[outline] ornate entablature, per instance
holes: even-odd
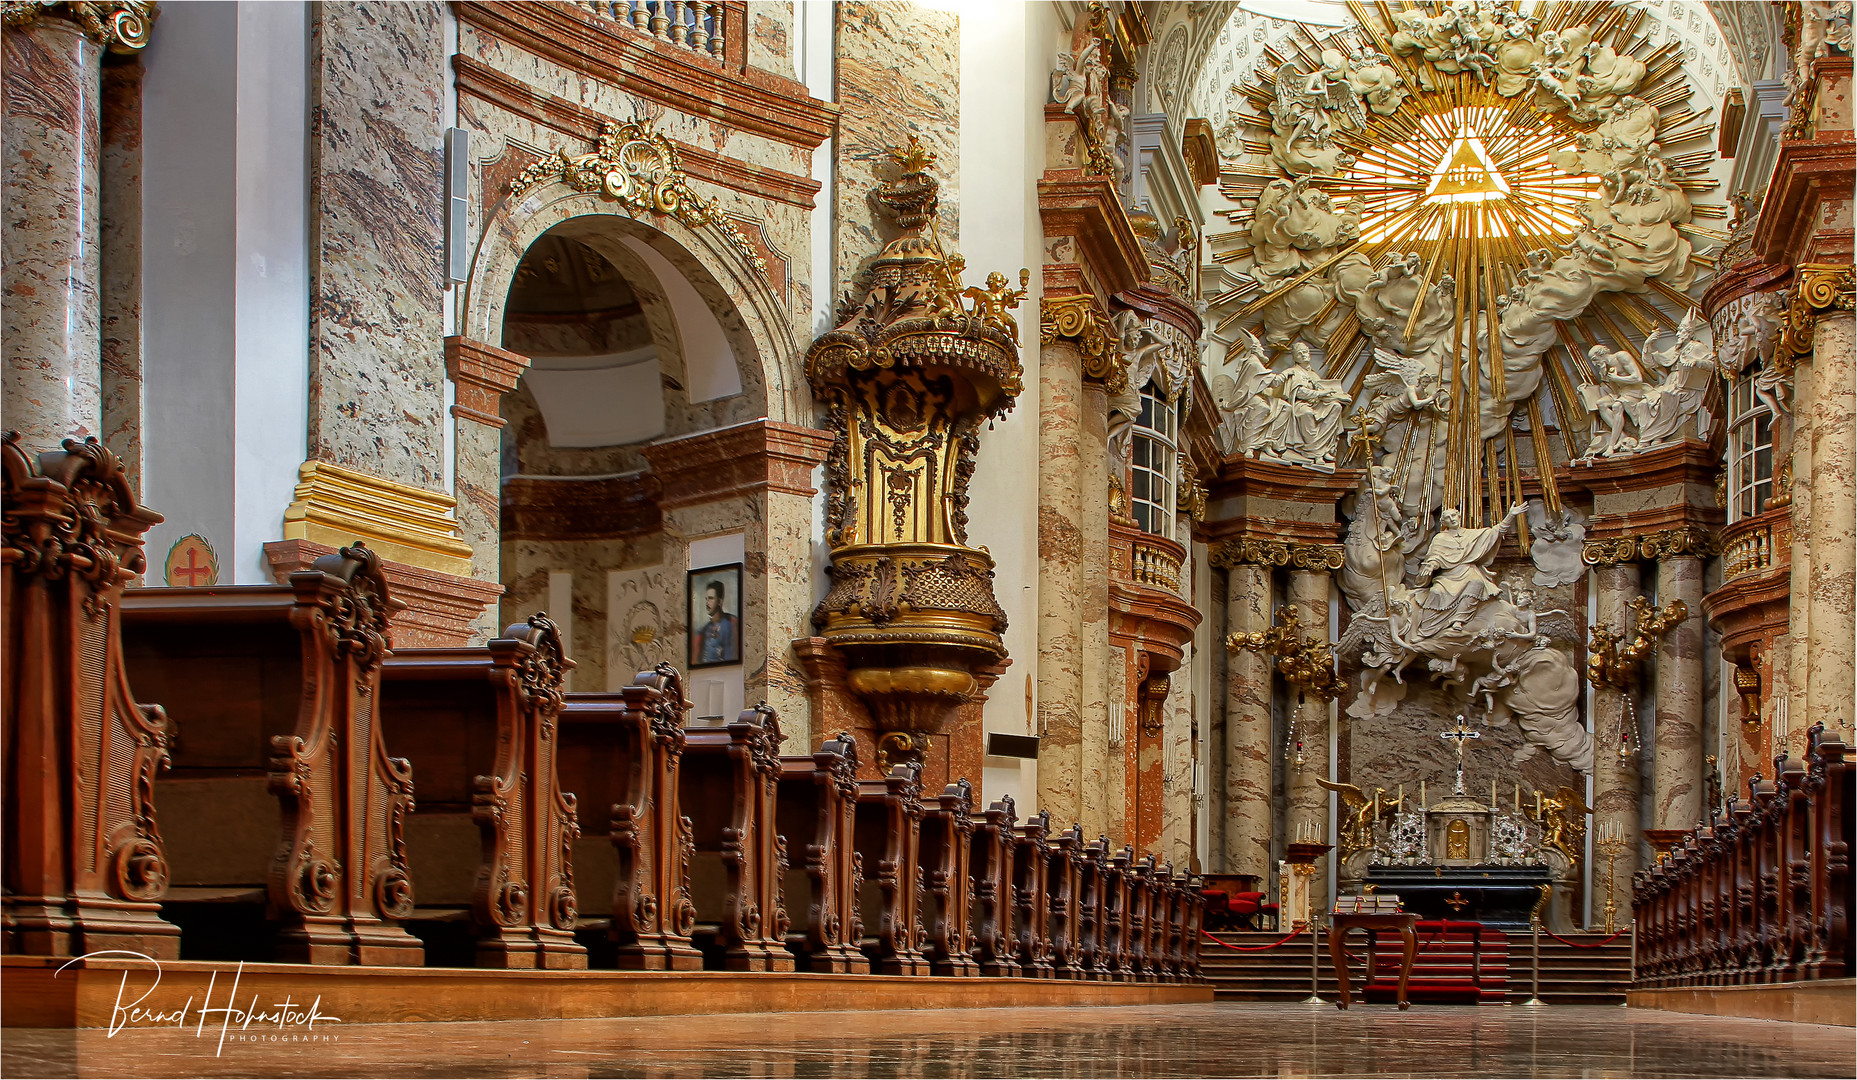
[[[935,158],[912,139],[909,148],[892,154],[900,174],[876,193],[901,233],[872,261],[861,283],[862,297],[841,307],[839,326],[818,337],[806,355],[805,372],[835,439],[826,461],[828,492],[825,527],[832,550],[832,588],[812,616],[823,637],[847,655],[848,686],[863,698],[880,726],[919,753],[978,689],[977,672],[1001,661],[1006,617],[992,594],[992,560],[984,551],[967,546],[967,490],[984,421],[1008,413],[1022,388],[1015,316],[1029,274],[1013,289],[1003,273],[990,273],[985,286],[962,287],[962,256],[943,250],[933,225],[939,184],[927,171]]]

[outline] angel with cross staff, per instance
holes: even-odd
[[[1454,729],[1440,733],[1440,738],[1447,741],[1447,745],[1454,745],[1457,762],[1455,776],[1453,794],[1457,796],[1465,796],[1464,777],[1464,751],[1467,740],[1480,739],[1481,734],[1467,726],[1465,716],[1461,713],[1456,716],[1456,725]]]

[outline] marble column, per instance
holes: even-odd
[[[1110,739],[1118,728],[1122,739],[1132,738],[1124,717],[1126,696],[1111,693],[1112,669],[1126,666],[1120,654],[1112,656],[1109,644],[1109,551],[1107,425],[1107,394],[1100,382],[1085,380],[1081,395],[1078,483],[1083,560],[1081,598],[1083,787],[1081,803],[1086,837],[1106,833],[1119,844],[1127,837],[1127,770],[1121,742]],[[1137,689],[1131,685],[1126,690],[1131,697]]]
[[[1827,730],[1851,734],[1857,684],[1853,680],[1854,647],[1857,641],[1857,490],[1857,369],[1853,355],[1853,316],[1826,312],[1816,322],[1811,363],[1813,388],[1809,419],[1811,447],[1809,544],[1812,559],[1807,578],[1793,570],[1793,595],[1806,591],[1810,606],[1810,642],[1805,713],[1793,716],[1788,749],[1796,757],[1804,752],[1804,731],[1820,721]]]
[[[1624,691],[1602,686],[1593,690],[1594,786],[1592,829],[1594,833],[1617,832],[1628,839],[1627,847],[1617,858],[1611,896],[1617,903],[1616,923],[1621,926],[1630,918],[1631,878],[1638,867],[1641,832],[1641,764],[1637,753],[1620,757],[1620,724],[1627,714]],[[1640,569],[1634,562],[1596,568],[1596,623],[1616,630],[1627,627],[1629,601],[1641,594]],[[1600,919],[1606,897],[1607,860],[1595,850],[1592,870],[1594,919]]]
[[[1702,733],[1705,692],[1702,657],[1705,617],[1703,610],[1703,561],[1697,557],[1667,557],[1658,561],[1657,603],[1662,607],[1681,600],[1690,615],[1660,639],[1655,662],[1656,728],[1653,779],[1652,829],[1686,830],[1695,827],[1704,814],[1703,747]]]
[[[1302,696],[1301,704],[1295,704],[1295,689],[1288,688],[1296,717],[1296,732],[1301,745],[1301,767],[1296,766],[1295,747],[1290,747],[1285,835],[1291,842],[1304,830],[1326,838],[1329,834],[1329,792],[1320,786],[1317,779],[1330,777],[1329,715],[1330,705],[1311,694]],[[1306,635],[1324,637],[1328,634],[1331,578],[1325,571],[1292,570],[1289,582],[1289,601]]]
[[[1790,459],[1793,476],[1789,514],[1791,527],[1790,576],[1786,654],[1775,659],[1775,667],[1785,667],[1784,686],[1776,688],[1776,703],[1767,742],[1771,751],[1752,763],[1752,771],[1772,780],[1772,757],[1778,753],[1790,728],[1809,728],[1808,686],[1813,650],[1809,583],[1812,578],[1813,552],[1811,529],[1815,499],[1812,484],[1812,418],[1815,382],[1814,369],[1808,358],[1800,357],[1793,372],[1794,409]]]
[[[1224,701],[1223,871],[1258,875],[1260,882],[1268,882],[1271,866],[1272,816],[1272,769],[1271,658],[1262,652],[1242,649],[1227,655]],[[1227,633],[1252,633],[1268,630],[1271,616],[1271,575],[1267,567],[1247,563],[1232,566],[1228,572]]]
[[[1051,812],[1054,830],[1082,821],[1082,633],[1084,546],[1080,522],[1084,510],[1078,478],[1081,461],[1079,414],[1083,404],[1081,358],[1074,341],[1062,338],[1041,347],[1039,369],[1039,435],[1038,486],[1039,614],[1037,671],[1040,744],[1038,766],[1038,808]]]
[[[8,26],[2,35],[5,73],[0,79],[0,139],[4,144],[4,177],[0,189],[5,211],[0,233],[0,289],[4,295],[4,390],[0,410],[30,452],[56,448],[64,438],[99,434],[101,426],[99,278],[100,46],[70,20],[42,14],[21,26]]]

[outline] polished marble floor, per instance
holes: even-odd
[[[660,1077],[1839,1077],[1857,1076],[1857,1046],[1851,1029],[1604,1007],[1365,1008],[1237,1003],[1133,1008],[954,1010],[871,1013],[801,1013],[610,1020],[384,1025],[318,1025],[314,1042],[219,1041],[217,1029],[86,1031],[8,1030],[0,1047],[0,1072],[7,1076],[121,1076]]]

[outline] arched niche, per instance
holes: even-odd
[[[575,690],[613,689],[663,659],[685,667],[688,624],[685,572],[698,566],[743,561],[744,539],[738,526],[720,516],[696,529],[672,527],[659,507],[663,485],[644,454],[651,444],[733,427],[764,417],[810,419],[810,401],[797,409],[788,372],[796,363],[790,326],[767,284],[714,227],[691,228],[669,216],[627,213],[618,204],[552,183],[494,209],[468,285],[461,328],[465,335],[531,358],[529,369],[502,401],[502,458],[498,469],[502,527],[498,557],[504,622],[546,609],[569,637]],[[710,670],[698,691],[724,681],[731,692],[695,695],[700,712],[723,710],[742,695],[742,674]],[[761,584],[745,579],[743,589],[758,599]]]

